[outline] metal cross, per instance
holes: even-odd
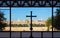
[[[30,27],[31,33],[30,38],[33,38],[32,33],[33,28],[32,27],[32,17],[37,17],[32,15],[32,10],[30,16],[28,15],[25,17],[30,17],[30,21],[31,21]]]

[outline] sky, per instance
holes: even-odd
[[[11,8],[11,16],[12,20],[22,20],[29,19],[30,21],[30,18],[28,17],[26,17],[26,15],[30,15],[30,14],[32,10],[32,14],[33,16],[37,16],[38,17],[33,17],[33,20],[45,20],[52,16],[52,8],[45,8],[47,7],[43,8],[34,8],[36,7],[32,8],[33,7],[29,8],[30,7],[26,8],[21,8],[17,7],[19,8],[15,7],[17,8]],[[4,12],[5,16],[7,19],[7,20],[11,19],[8,17],[10,17],[9,12],[10,14],[10,10],[2,10],[0,11]],[[10,9],[8,8],[0,8],[1,9]],[[54,13],[56,10],[56,8],[54,8]]]

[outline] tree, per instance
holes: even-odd
[[[6,27],[6,23],[4,21],[7,19],[4,17],[4,13],[0,11],[0,31],[4,31],[2,30]]]
[[[55,11],[56,14],[54,18],[53,26],[58,30],[60,30],[60,9],[56,9],[56,13]]]
[[[46,26],[48,27],[47,31],[49,31],[49,30],[50,25],[52,25],[52,18],[51,17],[47,19],[46,22]]]
[[[57,14],[53,16],[53,27],[58,30],[60,30],[60,8],[55,10],[57,11],[54,13]],[[51,24],[52,26],[51,22],[52,24],[52,18],[48,18],[46,22],[46,26],[48,26],[48,31],[49,29],[49,25]]]

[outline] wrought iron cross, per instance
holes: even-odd
[[[30,38],[33,38],[32,33],[33,28],[32,27],[32,17],[37,17],[32,15],[32,10],[30,16],[28,15],[25,17],[30,17],[30,21],[31,21],[30,27],[31,33]]]

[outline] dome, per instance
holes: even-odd
[[[25,23],[29,23],[29,20],[25,19],[27,20],[24,20]]]

